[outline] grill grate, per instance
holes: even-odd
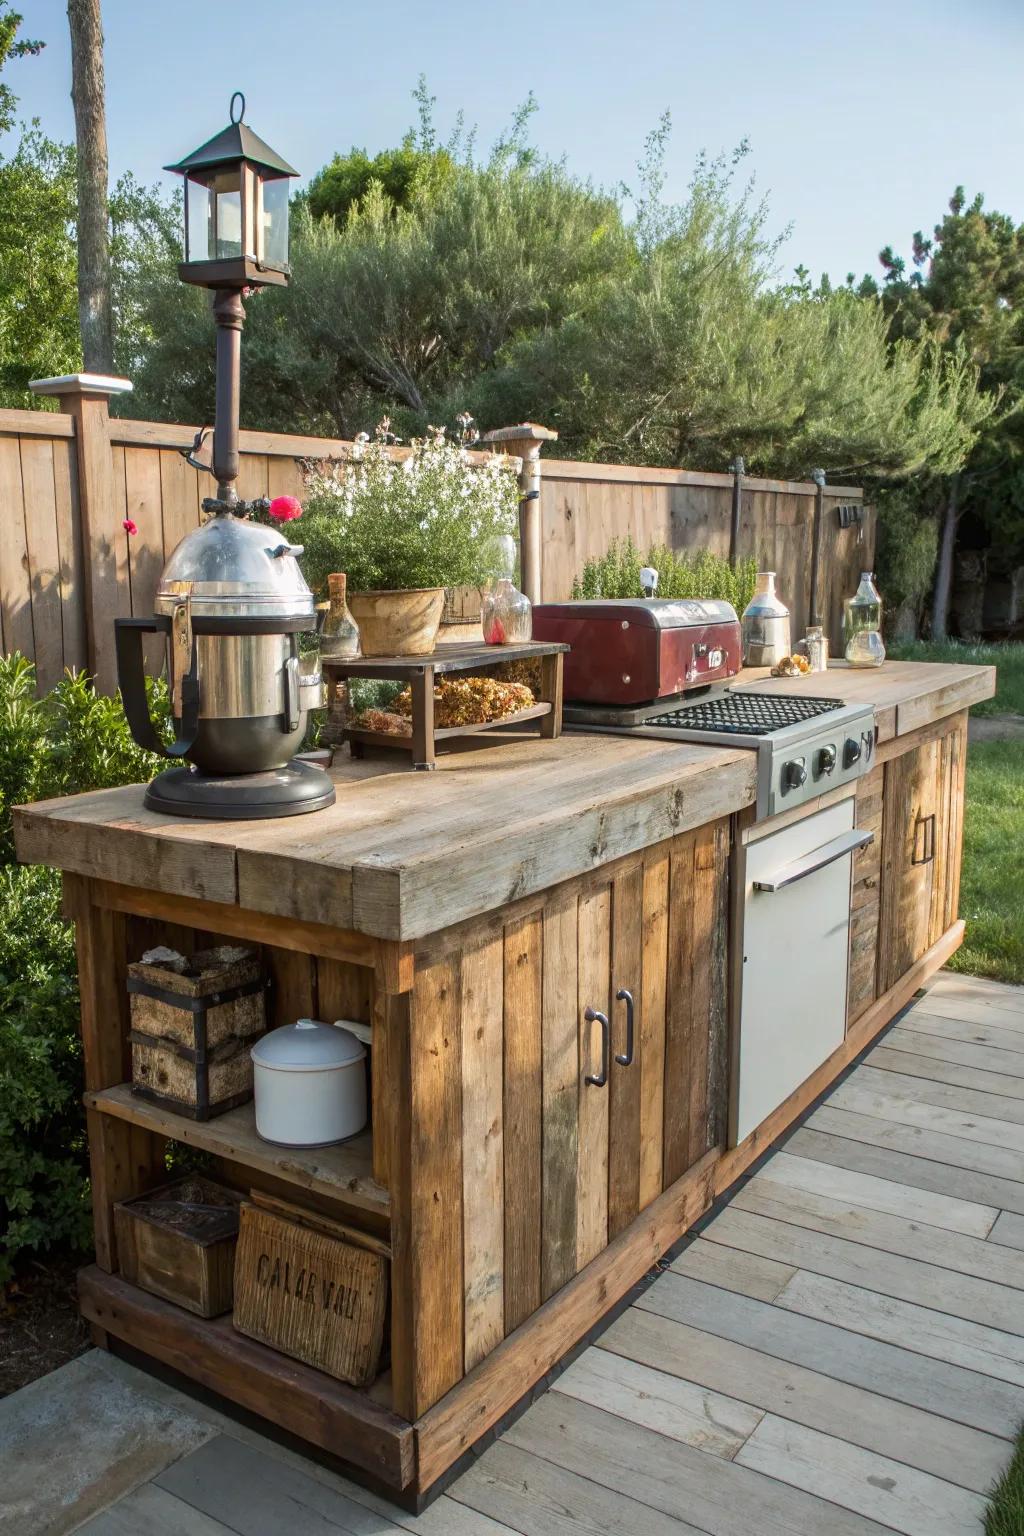
[[[830,699],[794,697],[764,694],[731,693],[669,711],[646,720],[645,725],[739,735],[765,736],[791,725],[799,723],[844,707],[843,702]]]

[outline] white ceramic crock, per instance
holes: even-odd
[[[257,1132],[263,1140],[290,1147],[313,1147],[334,1144],[362,1131],[367,1121],[365,1048],[350,1031],[321,1021],[302,1019],[272,1031],[253,1046],[255,1114]]]

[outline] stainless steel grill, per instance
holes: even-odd
[[[731,692],[652,716],[645,721],[645,725],[673,729],[752,737],[761,737],[845,707],[841,701],[822,698],[811,698],[751,693]]]

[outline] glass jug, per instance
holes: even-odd
[[[844,636],[846,661],[852,666],[876,667],[881,665],[885,657],[885,648],[881,636],[882,603],[871,572],[863,572],[856,594],[844,602]]]

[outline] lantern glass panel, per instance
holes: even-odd
[[[210,189],[206,184],[189,177],[185,181],[186,195],[186,260],[191,261],[204,261],[212,259],[213,199]]]
[[[288,262],[289,229],[289,189],[288,180],[282,177],[262,182],[258,257],[264,265],[280,268],[287,268]]]

